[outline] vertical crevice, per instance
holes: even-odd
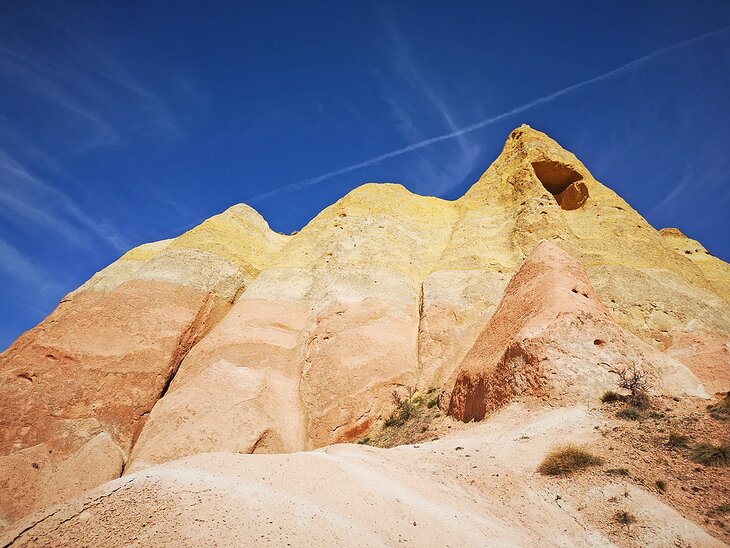
[[[152,410],[159,400],[165,396],[175,378],[182,363],[192,349],[220,322],[232,305],[229,301],[223,299],[213,293],[209,293],[205,298],[194,317],[178,338],[175,351],[169,361],[168,372],[158,395],[147,409],[138,417],[138,423],[130,444],[128,453],[129,457],[126,461],[122,473],[123,476],[130,459],[137,441],[147,421]]]
[[[421,339],[423,335],[422,329],[424,320],[424,291],[425,279],[420,284],[418,308],[418,324],[417,329],[416,352],[416,377],[415,381],[416,387],[420,387],[422,369],[421,356]]]

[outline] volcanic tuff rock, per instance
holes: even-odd
[[[575,259],[550,242],[542,241],[535,248],[509,283],[501,303],[460,365],[451,395],[449,414],[463,421],[482,420],[486,414],[521,394],[550,394],[554,400],[561,397],[571,400],[597,401],[603,392],[616,388],[616,373],[633,366],[639,367],[651,377],[656,388],[664,394],[674,396],[687,395],[703,397],[707,395],[701,384],[686,367],[646,344],[637,337],[615,323],[591,286],[585,271]]]
[[[20,337],[0,358],[0,519],[7,523],[126,473],[137,479],[148,467],[203,452],[278,453],[312,449],[359,438],[391,410],[391,391],[398,386],[445,389],[444,405],[459,419],[481,418],[517,394],[529,393],[555,402],[584,401],[611,384],[611,369],[640,362],[649,366],[659,380],[655,389],[666,394],[702,395],[730,389],[730,267],[673,228],[658,232],[618,196],[595,180],[583,164],[547,136],[524,125],[511,133],[500,156],[463,197],[453,202],[413,194],[398,184],[365,184],[321,212],[295,236],[275,234],[255,211],[244,205],[236,205],[177,238],[136,247],[65,298],[46,320]]]
[[[682,546],[723,547],[721,543],[652,494],[602,473],[589,488],[577,477],[560,486],[557,497],[553,479],[535,475],[534,470],[555,439],[571,438],[590,443],[601,437],[594,427],[601,422],[582,409],[547,409],[536,413],[513,403],[485,423],[429,444],[383,450],[355,445],[338,445],[310,452],[274,455],[198,454],[127,475],[68,502],[25,519],[0,539],[0,544],[49,547],[74,545],[103,546],[240,546],[244,545],[301,546],[391,546],[407,542],[419,546],[614,546],[606,528],[617,508],[625,508],[642,521],[630,530],[636,546]]]

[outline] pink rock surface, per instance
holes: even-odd
[[[656,389],[664,393],[677,393],[701,396],[707,395],[701,384],[686,367],[655,350],[615,323],[593,289],[584,268],[568,254],[549,241],[542,241],[536,247],[510,282],[500,305],[462,362],[454,378],[448,411],[450,415],[463,421],[481,420],[489,413],[521,394],[541,395],[552,398],[583,399],[597,398],[603,390],[616,388],[616,372],[633,365],[641,366],[656,379]]]

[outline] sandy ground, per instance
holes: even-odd
[[[667,443],[670,433],[678,433],[688,437],[690,446],[695,443],[708,442],[717,445],[730,440],[730,421],[713,419],[707,411],[707,400],[685,398],[680,403],[670,398],[652,398],[652,411],[647,412],[647,417],[640,421],[626,421],[615,417],[615,413],[622,408],[622,404],[600,405],[608,420],[606,424],[600,431],[603,440],[596,444],[607,458],[605,469],[625,468],[630,475],[625,480],[657,494],[661,500],[674,507],[685,517],[699,524],[709,532],[726,543],[730,543],[730,468],[703,466],[692,461],[690,447],[670,448]],[[663,481],[666,485],[663,491],[657,487],[657,481]]]
[[[603,436],[614,428],[612,414],[601,409],[536,407],[526,402],[515,402],[481,424],[442,426],[449,433],[434,441],[386,449],[351,444],[331,446],[317,451],[278,455],[200,454],[155,467],[108,483],[80,497],[23,520],[2,538],[2,546],[173,546],[266,544],[279,546],[326,545],[373,546],[408,544],[419,546],[723,546],[721,542],[665,504],[655,492],[638,487],[634,481],[604,473],[612,459],[603,468],[560,479],[541,476],[534,471],[550,447],[568,441],[587,444],[600,453],[609,453],[610,436]],[[614,514],[621,509],[631,513],[638,520],[628,528],[615,523]]]

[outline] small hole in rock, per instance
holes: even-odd
[[[593,342],[594,345],[598,346],[602,346],[606,343],[603,340],[599,339],[595,339]]]

